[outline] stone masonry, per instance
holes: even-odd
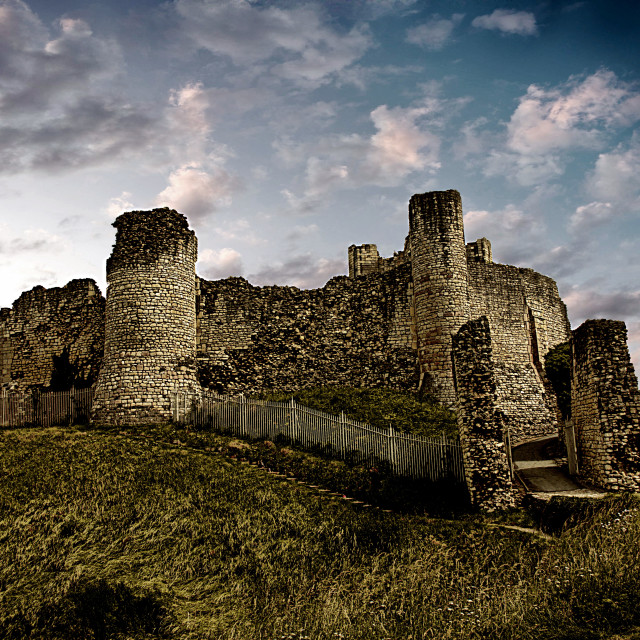
[[[96,379],[101,366],[104,337],[104,323],[105,301],[94,281],[87,279],[70,281],[66,286],[47,289],[38,286],[20,296],[10,308],[0,310],[0,383],[6,388],[46,387],[50,384],[54,363],[53,358],[61,355],[66,348],[69,355],[69,362],[75,365],[80,378],[90,383]]]
[[[468,318],[469,308],[466,255],[461,198],[456,190],[413,195],[409,204],[409,218],[413,288],[422,389],[445,405],[454,407],[456,399],[451,362],[451,338]]]
[[[640,395],[637,378],[627,349],[627,332],[624,322],[607,320],[588,320],[572,333],[572,415],[580,464],[580,473],[587,480],[606,489],[640,491]]]
[[[419,377],[416,355],[416,337],[412,328],[410,266],[406,264],[384,274],[376,273],[353,279],[342,276],[333,278],[321,289],[301,290],[294,287],[254,287],[241,277],[212,282],[199,280],[198,315],[198,366],[201,383],[222,392],[249,393],[269,389],[292,391],[304,387],[331,385],[377,387],[384,386],[410,391],[417,390]]]
[[[185,217],[173,210],[163,208],[150,211],[134,211],[122,214],[113,222],[117,230],[116,242],[107,264],[107,295],[104,358],[94,397],[92,421],[102,424],[144,424],[169,421],[171,417],[170,395],[173,390],[194,390],[199,387],[196,374],[196,323],[195,264],[197,257],[197,241]]]
[[[504,417],[498,406],[492,356],[492,343],[488,319],[483,316],[463,325],[453,339],[453,355],[457,401],[458,422],[467,484],[473,505],[479,509],[489,511],[514,506],[514,495],[504,436]]]

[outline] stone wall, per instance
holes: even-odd
[[[607,320],[588,320],[572,333],[572,415],[578,452],[580,474],[593,483],[606,489],[640,491],[640,395],[637,378],[628,352],[626,327],[624,322]]]
[[[303,387],[334,385],[375,387],[380,386],[416,391],[419,377],[417,361],[415,332],[412,327],[410,265],[406,264],[385,273],[374,273],[356,278],[338,277],[331,279],[322,289],[302,290],[292,287],[254,287],[241,277],[211,282],[199,279],[198,320],[198,367],[201,383],[223,392],[251,392],[269,389],[293,390]]]
[[[451,338],[469,317],[466,248],[464,238],[462,207],[460,195],[455,189],[414,195],[409,202],[409,220],[412,274],[414,289],[414,302],[422,389],[444,405],[453,407],[456,401],[451,360]]]
[[[183,215],[168,209],[128,212],[116,219],[117,238],[107,265],[108,290],[105,321],[95,313],[104,311],[104,302],[93,284],[70,303],[55,302],[56,295],[28,292],[11,309],[0,312],[0,355],[4,380],[23,380],[25,384],[44,384],[51,375],[51,356],[67,346],[85,371],[97,372],[104,336],[104,361],[96,388],[94,420],[106,423],[164,421],[170,418],[170,391],[204,386],[231,393],[280,389],[289,391],[316,385],[382,386],[429,394],[449,407],[455,407],[456,395],[452,362],[452,337],[468,319],[486,315],[493,339],[493,372],[498,404],[514,440],[555,430],[554,396],[546,388],[541,364],[548,349],[569,337],[569,324],[554,281],[530,270],[492,263],[491,244],[485,237],[465,246],[461,199],[455,190],[413,195],[409,204],[409,233],[403,250],[383,259],[374,244],[349,246],[349,277],[334,277],[322,289],[300,290],[293,287],[254,287],[240,277],[210,282],[195,277],[196,239]],[[56,315],[60,317],[52,322],[84,336],[59,336],[38,318]]]
[[[48,387],[51,381],[55,357],[61,357],[66,348],[71,365],[75,365],[79,376],[89,382],[97,378],[103,356],[105,301],[94,281],[89,279],[80,279],[69,282],[66,286],[46,289],[40,285],[23,294],[13,303],[13,307],[0,310],[0,382],[3,386],[24,389],[35,386]]]
[[[514,506],[514,494],[504,438],[504,417],[499,405],[492,353],[492,342],[489,322],[485,315],[463,325],[453,339],[454,378],[457,392],[457,415],[467,484],[473,505],[482,510],[490,511]]]
[[[470,317],[486,316],[491,330],[494,366],[498,400],[514,443],[539,435],[558,432],[555,396],[543,373],[544,357],[550,348],[569,339],[570,328],[565,305],[561,300],[554,280],[530,270],[476,259],[468,262],[468,277]]]
[[[139,424],[168,421],[171,417],[170,395],[173,390],[192,390],[198,387],[196,372],[196,309],[195,264],[197,257],[197,241],[185,217],[175,211],[165,208],[148,211],[134,211],[121,214],[112,225],[117,228],[116,242],[107,264],[107,282],[106,325],[104,359],[94,398],[93,421],[103,424]]]
[[[493,262],[491,242],[486,238],[481,238],[473,242],[467,243],[466,247],[467,263],[478,262],[491,263]]]

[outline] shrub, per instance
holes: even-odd
[[[564,419],[569,419],[571,416],[571,346],[569,342],[565,342],[556,346],[550,350],[545,357],[545,373],[551,384],[557,398],[558,406]]]
[[[427,436],[439,435],[443,433],[450,435],[457,435],[457,423],[455,413],[444,407],[426,400],[420,400],[414,395],[384,388],[371,389],[348,387],[315,387],[290,393],[279,391],[265,392],[259,395],[260,399],[278,402],[285,402],[293,398],[300,404],[337,416],[342,412],[350,418],[380,428],[388,428],[390,424],[398,431]]]

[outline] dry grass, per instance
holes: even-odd
[[[214,453],[199,452],[149,439],[107,431],[11,430],[0,436],[0,638],[94,638],[337,639],[499,638],[544,639],[634,638],[633,628],[640,625],[640,561],[637,553],[640,525],[638,501],[630,497],[608,498],[601,508],[552,539],[486,525],[486,519],[472,515],[453,521],[381,512],[325,497]]]

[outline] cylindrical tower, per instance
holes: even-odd
[[[452,348],[452,337],[467,320],[469,311],[466,251],[460,193],[454,189],[413,195],[409,204],[409,217],[416,328],[421,375],[421,389],[446,406],[454,406],[456,398],[453,379]]]
[[[166,422],[171,418],[171,392],[175,390],[190,390],[198,388],[196,366],[195,264],[197,257],[197,241],[184,216],[173,210],[163,208],[150,211],[134,211],[123,213],[112,225],[117,228],[116,242],[107,264],[107,283],[104,357],[95,392],[92,419],[99,424],[130,425]]]

